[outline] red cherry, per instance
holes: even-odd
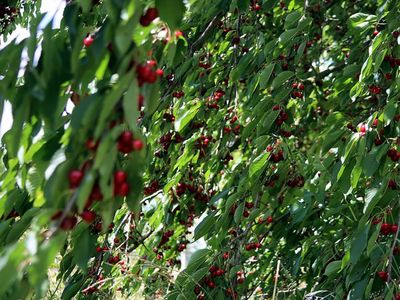
[[[395,294],[395,300],[400,300],[400,294],[399,292],[396,296]]]
[[[65,231],[67,231],[72,230],[75,226],[77,222],[77,218],[74,216],[66,216],[62,221],[60,225],[60,228]]]
[[[99,246],[96,247],[96,252],[99,253],[103,251],[103,248]]]
[[[84,176],[84,173],[80,170],[71,170],[69,174],[69,180],[70,188],[77,188],[80,184]]]
[[[386,72],[385,77],[387,80],[391,80],[392,78],[392,74],[391,73],[387,73]]]
[[[391,225],[387,223],[383,223],[381,226],[380,230],[381,234],[386,235],[390,234],[392,229]]]
[[[84,221],[89,224],[93,223],[93,221],[94,221],[96,217],[96,213],[95,212],[86,210],[87,211],[83,211],[81,215],[80,215],[83,220]]]
[[[388,183],[388,188],[393,189],[391,190],[395,190],[397,189],[397,185],[395,180],[391,179],[390,179]]]
[[[157,69],[156,72],[157,76],[162,77],[163,77],[164,73],[165,72],[161,69]]]
[[[139,21],[142,26],[145,27],[149,26],[151,24],[151,20],[145,15],[143,15],[141,16]]]
[[[212,281],[208,281],[210,282],[207,282],[207,286],[212,289],[216,288],[216,284]]]
[[[148,8],[145,15],[146,15],[148,19],[152,21],[158,17],[159,15],[158,9],[153,7],[149,8]]]
[[[305,86],[304,85],[300,83],[298,86],[298,87],[300,90],[304,90],[305,88]]]
[[[360,127],[360,135],[363,136],[366,134],[366,125],[364,124],[363,123]]]
[[[250,209],[254,207],[254,203],[252,202],[246,202],[245,205],[246,208]]]
[[[186,248],[186,244],[183,243],[179,245],[177,250],[179,251],[177,252],[181,252],[185,250]]]
[[[88,138],[85,144],[86,148],[90,151],[96,151],[96,150],[98,146],[98,142],[94,141],[92,138]]]
[[[135,139],[134,141],[133,139],[132,146],[134,151],[139,151],[143,149],[144,145],[144,144],[141,140],[137,139]]]
[[[398,230],[398,225],[394,224],[392,225],[391,226],[391,233],[396,234]]]
[[[377,36],[379,33],[380,32],[376,30],[373,32],[373,36]]]
[[[274,217],[270,216],[269,217],[268,216],[266,220],[267,224],[271,224],[273,222],[273,218]]]
[[[149,60],[146,62],[147,66],[154,68],[153,67],[157,66],[157,62],[154,60]]]
[[[114,184],[119,186],[120,185],[125,182],[126,182],[127,178],[127,173],[123,171],[116,171],[114,174]]]
[[[110,264],[114,264],[118,263],[120,259],[118,255],[114,256],[111,256],[108,260],[108,261]]]
[[[377,127],[379,122],[379,120],[378,119],[374,119],[373,123],[372,124],[373,127]]]
[[[200,294],[201,290],[199,286],[195,286],[194,291],[194,292],[196,295]]]
[[[91,45],[94,41],[94,37],[93,39],[90,35],[86,37],[83,41],[84,46],[87,47],[91,46]]]
[[[124,197],[128,195],[130,189],[128,183],[124,182],[122,184],[116,187],[116,189],[115,193],[119,196]]]
[[[181,31],[175,31],[175,36],[178,40],[180,37],[183,37],[183,32]]]
[[[133,133],[129,131],[124,131],[124,133],[123,131],[119,137],[118,141],[125,144],[130,144],[132,142],[133,138]]]
[[[250,214],[246,209],[243,213],[243,215],[245,218],[249,217]]]
[[[388,279],[388,273],[384,271],[381,271],[377,272],[378,277],[384,281],[387,281]]]
[[[247,251],[251,251],[253,248],[253,244],[249,244],[245,246],[245,248]]]

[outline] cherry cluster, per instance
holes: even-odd
[[[292,88],[296,90],[295,91],[292,92],[292,97],[295,98],[303,98],[303,93],[299,91],[304,91],[305,87],[302,83],[298,83],[294,82],[293,84],[292,82]],[[299,89],[297,90],[295,89]]]
[[[158,77],[162,77],[164,73],[162,69],[157,68],[157,62],[154,60],[148,60],[146,63],[137,65],[136,70],[137,77],[139,86],[143,86],[143,84],[147,83],[152,84],[156,82]]]
[[[273,111],[279,111],[279,113],[278,117],[275,122],[278,126],[282,125],[284,122],[288,120],[288,115],[283,108],[279,105],[274,105],[272,108]]]
[[[211,109],[215,109],[217,110],[220,108],[218,104],[218,102],[225,94],[225,92],[219,89],[218,90],[214,92],[213,96],[209,97],[208,98],[206,102],[206,106]]]

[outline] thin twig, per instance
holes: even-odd
[[[274,279],[275,283],[274,284],[274,288],[273,293],[272,300],[275,300],[276,299],[277,291],[277,287],[279,274],[281,261],[282,260],[278,259],[277,267]]]

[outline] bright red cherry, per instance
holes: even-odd
[[[181,31],[175,31],[175,36],[178,40],[180,37],[183,37],[183,32]]]
[[[135,139],[134,141],[133,139],[132,146],[134,151],[139,151],[143,149],[144,145],[144,143],[139,139]]]
[[[156,72],[157,76],[162,77],[163,77],[164,73],[165,72],[161,69],[157,69]]]
[[[92,46],[90,45],[94,42],[94,38],[89,35],[89,36],[86,37],[83,41],[84,46],[87,47]]]
[[[273,218],[274,217],[270,216],[269,217],[268,216],[266,220],[267,224],[271,224],[273,222]]]

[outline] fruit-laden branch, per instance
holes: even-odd
[[[400,214],[399,212],[397,225],[397,230],[394,236],[394,239],[393,244],[390,250],[389,257],[388,272],[387,270],[388,276],[388,282],[390,282],[391,278],[392,265],[393,261],[394,253],[397,242],[398,236],[399,238],[400,222]]]

